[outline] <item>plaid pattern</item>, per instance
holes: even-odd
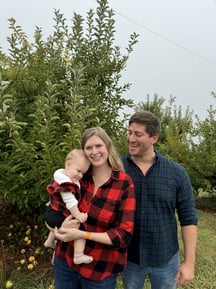
[[[185,169],[180,165],[173,161],[166,158],[158,153],[156,153],[156,157],[153,165],[145,176],[141,171],[138,166],[134,163],[129,155],[123,157],[123,163],[126,171],[132,178],[135,186],[136,204],[135,223],[133,236],[128,251],[128,260],[142,266],[148,266],[159,267],[167,263],[168,261],[179,249],[177,235],[176,210],[181,227],[198,223],[195,209],[193,192],[189,177]]]
[[[78,271],[83,276],[95,280],[101,280],[112,274],[116,274],[124,269],[127,259],[127,249],[132,236],[134,220],[135,205],[134,186],[132,180],[126,173],[118,171],[113,171],[110,179],[102,186],[98,190],[95,196],[92,197],[94,186],[91,173],[85,175],[81,182],[81,191],[82,197],[79,206],[81,210],[87,210],[88,214],[87,222],[83,225],[85,230],[92,232],[107,232],[112,241],[113,246],[111,246],[87,240],[86,243],[85,253],[93,257],[93,262],[89,264],[85,264],[77,265],[73,264],[73,242],[66,243],[58,242],[56,249],[56,255],[61,258],[66,258],[67,261],[70,267]]]
[[[50,207],[55,211],[57,211],[62,212],[65,217],[69,216],[71,214],[69,210],[67,209],[65,204],[60,194],[60,192],[67,193],[72,193],[76,198],[79,202],[80,196],[80,191],[79,187],[76,183],[72,182],[68,182],[62,183],[60,186],[53,178],[50,183],[47,187],[47,190],[49,194]]]

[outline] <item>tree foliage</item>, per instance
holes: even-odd
[[[198,177],[202,175],[203,184],[199,186],[205,188],[211,192],[212,189],[216,190],[216,109],[211,105],[208,110],[208,117],[206,117],[204,121],[201,121],[197,115],[196,117],[196,121],[198,145],[195,146],[193,153],[196,157],[196,170],[199,174]]]
[[[113,139],[117,138],[116,132],[123,130],[123,124],[119,117],[120,112],[126,107],[130,107],[133,102],[122,97],[123,93],[129,88],[130,84],[120,84],[121,73],[126,67],[127,62],[139,35],[135,34],[130,35],[124,55],[121,51],[120,47],[114,44],[115,40],[115,27],[114,12],[109,6],[107,0],[99,0],[97,9],[88,11],[86,19],[74,12],[70,27],[66,25],[67,21],[58,9],[54,11],[54,32],[44,40],[42,29],[38,27],[35,28],[33,44],[29,41],[25,33],[13,18],[9,19],[9,27],[12,34],[8,37],[9,49],[9,54],[7,55],[0,51],[0,131],[1,135],[0,172],[1,193],[7,201],[26,212],[42,208],[47,199],[46,186],[56,168],[63,165],[66,153],[71,149],[80,146],[81,134],[85,128],[98,125],[104,127]]]
[[[194,190],[196,191],[200,188],[206,189],[212,192],[216,187],[216,137],[215,139],[216,131],[216,111],[211,105],[208,111],[208,115],[203,121],[188,108],[183,112],[182,107],[175,104],[175,97],[170,97],[168,105],[165,106],[165,100],[163,97],[159,97],[155,94],[152,100],[148,95],[146,101],[139,102],[135,107],[135,111],[148,110],[156,114],[160,118],[162,130],[159,140],[156,147],[160,152],[183,165],[189,173]]]
[[[54,170],[64,165],[64,159],[69,150],[80,146],[80,140],[82,132],[86,128],[99,125],[104,127],[117,146],[118,151],[122,155],[127,152],[125,119],[129,116],[123,112],[125,107],[133,107],[135,111],[140,110],[149,110],[156,114],[161,119],[162,131],[156,149],[162,153],[182,164],[188,171],[195,191],[201,188],[211,190],[216,187],[216,152],[215,148],[216,120],[216,111],[212,105],[209,109],[207,117],[202,122],[188,107],[184,113],[182,107],[175,104],[175,97],[170,97],[169,103],[165,106],[165,99],[154,94],[153,100],[149,96],[134,106],[132,99],[125,99],[122,94],[130,88],[130,83],[121,84],[121,73],[125,68],[138,38],[136,32],[130,35],[124,54],[119,46],[115,45],[115,27],[114,12],[109,6],[107,0],[97,0],[98,6],[95,10],[89,9],[85,19],[74,12],[70,27],[64,17],[58,10],[54,11],[54,32],[44,40],[42,29],[36,26],[32,44],[28,39],[25,33],[12,17],[9,21],[9,27],[12,34],[8,37],[9,49],[7,55],[0,49],[0,180],[1,189],[0,193],[6,202],[15,206],[25,213],[36,211],[44,212],[44,205],[47,200],[46,186],[50,179]]]

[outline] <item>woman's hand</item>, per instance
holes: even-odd
[[[61,228],[76,228],[78,229],[80,225],[80,222],[76,219],[73,218],[72,215],[70,215],[66,218],[65,219],[63,223],[62,222]]]
[[[78,239],[83,238],[84,234],[84,232],[79,230],[76,228],[68,228],[62,227],[58,229],[57,226],[54,230],[54,231],[56,238],[62,241],[67,242]]]

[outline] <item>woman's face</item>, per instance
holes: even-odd
[[[86,142],[84,146],[84,151],[89,160],[93,166],[101,166],[107,163],[108,157],[108,151],[106,145],[100,137],[96,136],[91,136]]]

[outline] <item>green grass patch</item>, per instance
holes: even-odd
[[[216,219],[216,213],[211,212],[211,213],[204,212],[200,210],[197,210],[199,220],[198,229],[197,253],[196,256],[195,279],[190,285],[183,288],[192,289],[216,289],[216,229],[216,225],[215,227]],[[151,289],[148,279],[143,289]],[[123,289],[122,283],[119,278],[117,289]],[[179,232],[179,240],[181,252],[183,252],[182,249],[183,245]]]
[[[198,229],[198,233],[197,252],[196,261],[195,278],[192,284],[191,284],[183,288],[192,289],[216,289],[216,225],[215,227],[216,219],[216,213],[212,212],[211,213],[199,210],[197,210],[199,220]],[[8,244],[5,242],[1,249],[3,250],[0,260],[0,289],[6,289],[6,284],[9,279],[13,284],[11,289],[49,289],[54,288],[53,284],[52,267],[50,263],[50,254],[41,255],[38,261],[38,265],[31,271],[24,267],[19,271],[17,269],[17,265],[23,257],[15,255],[13,259],[8,255],[10,248],[4,247]],[[124,289],[120,278],[119,276],[116,289]],[[150,289],[148,279],[143,289]],[[182,252],[182,242],[179,236],[181,252]],[[43,240],[41,240],[41,247],[43,247]],[[19,240],[17,240],[17,244],[19,244]],[[5,232],[7,231],[5,227]]]

